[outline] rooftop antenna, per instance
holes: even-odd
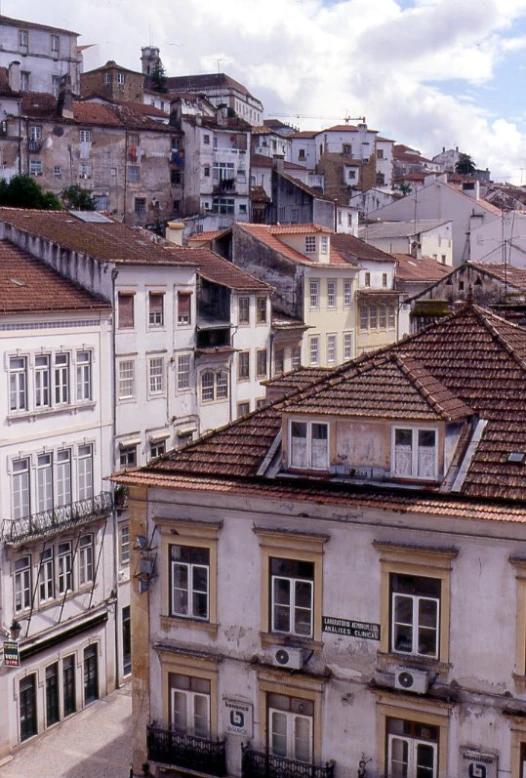
[[[219,75],[220,71],[220,62],[224,61],[223,60],[223,58],[218,58],[216,59],[217,65],[217,72]]]

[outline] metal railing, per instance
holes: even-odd
[[[328,762],[324,765],[319,765],[312,763],[293,760],[271,754],[267,752],[260,752],[252,750],[249,745],[242,746],[242,778],[334,778],[334,762]]]
[[[181,733],[152,724],[147,726],[147,737],[148,759],[164,764],[187,768],[210,775],[221,777],[227,774],[226,768],[225,741],[219,739],[215,741],[200,737]]]
[[[29,138],[27,142],[28,142],[28,151],[31,152],[40,152],[42,148],[43,143],[43,139],[35,139]]]
[[[85,523],[97,518],[102,518],[108,515],[112,509],[112,495],[108,492],[102,492],[94,497],[17,519],[7,519],[3,520],[2,536],[5,542],[16,542],[29,538],[43,536],[62,529],[68,525],[75,525]]]
[[[236,178],[230,178],[221,180],[213,186],[213,194],[224,193],[235,193],[236,189]]]

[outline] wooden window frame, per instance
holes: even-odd
[[[161,667],[161,695],[162,717],[163,724],[166,728],[170,728],[170,674],[182,675],[207,680],[210,684],[210,740],[215,739],[219,733],[219,721],[218,712],[219,706],[218,685],[219,663],[211,659],[187,654],[183,651],[176,654],[160,649],[159,656]]]
[[[377,747],[378,761],[378,775],[387,774],[387,720],[394,718],[437,727],[439,731],[438,744],[438,761],[437,778],[445,778],[448,774],[448,737],[449,711],[453,705],[445,703],[414,700],[410,702],[404,700],[403,706],[396,698],[395,694],[379,694],[380,699],[377,706],[378,718],[378,725],[377,729],[378,737]]]

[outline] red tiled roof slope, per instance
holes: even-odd
[[[429,282],[433,282],[441,279],[450,273],[452,269],[450,266],[442,265],[436,260],[430,257],[424,257],[417,259],[407,254],[392,253],[397,262],[395,269],[395,279],[400,281]]]
[[[171,247],[167,249],[179,262],[188,262],[193,265],[197,265],[200,276],[214,283],[233,289],[241,291],[250,291],[271,292],[271,287],[207,248],[192,248]]]

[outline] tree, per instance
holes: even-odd
[[[472,158],[469,154],[461,153],[460,152],[458,161],[455,167],[456,173],[461,174],[469,175],[475,172],[476,168],[475,164]]]
[[[67,210],[90,211],[96,211],[96,202],[90,191],[78,185],[73,185],[63,190],[61,196],[64,206]]]
[[[153,91],[164,93],[168,92],[167,86],[167,82],[165,70],[161,60],[158,60],[155,65],[150,75],[150,84]]]
[[[406,182],[402,182],[399,186],[399,190],[405,195],[407,195],[411,193],[412,192],[412,188],[410,183]]]
[[[31,209],[54,210],[61,210],[61,203],[57,196],[51,191],[43,191],[40,185],[36,182],[32,176],[20,175],[14,177],[8,182],[4,179],[0,180],[0,205],[10,207]]]

